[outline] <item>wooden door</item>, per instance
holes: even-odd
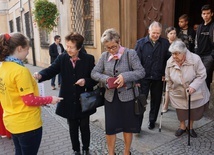
[[[169,26],[173,26],[174,24],[174,9],[175,1],[173,0],[138,0],[137,3],[137,39],[144,37],[148,34],[148,27],[153,21],[157,21],[161,23],[163,27],[163,30]],[[164,35],[164,31],[162,31],[162,35]]]

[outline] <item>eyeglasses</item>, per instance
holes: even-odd
[[[105,49],[111,51],[109,50],[113,50],[117,49],[118,46],[116,45],[114,45],[110,47],[105,47]]]
[[[182,53],[180,52],[173,52],[175,53],[171,53],[171,55],[176,56],[180,55]]]

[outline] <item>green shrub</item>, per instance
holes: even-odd
[[[39,28],[47,30],[48,32],[52,31],[55,26],[57,26],[57,20],[56,20],[59,14],[57,8],[56,4],[53,3],[48,1],[49,0],[37,0],[34,2],[35,8],[33,12],[34,16],[34,18]]]

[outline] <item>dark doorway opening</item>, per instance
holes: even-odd
[[[177,27],[178,27],[178,18],[183,14],[187,14],[189,17],[189,26],[191,27],[195,24],[199,24],[203,22],[203,21],[201,17],[201,7],[206,4],[210,4],[214,9],[214,0],[175,0],[175,11],[174,26]]]

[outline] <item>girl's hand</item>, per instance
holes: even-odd
[[[63,100],[63,98],[54,96],[52,96],[52,102],[50,103],[55,104],[56,104],[62,100]]]

